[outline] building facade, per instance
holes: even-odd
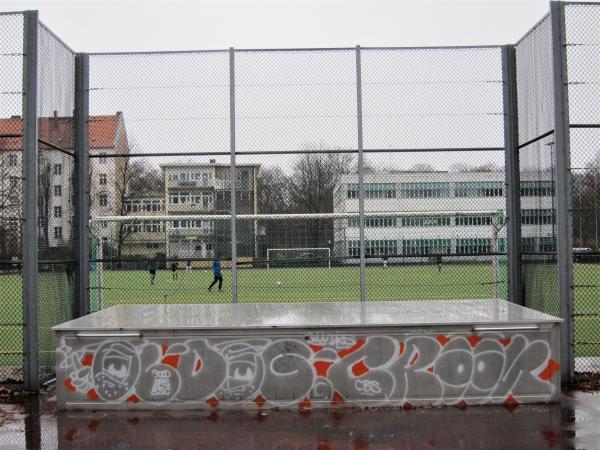
[[[495,252],[506,252],[505,201],[505,184],[503,172],[431,172],[368,173],[364,175],[365,191],[365,247],[367,256],[413,255],[418,256],[452,254],[482,255]],[[551,245],[553,233],[552,194],[552,182],[537,179],[521,182],[523,243],[526,248],[538,248]],[[334,213],[356,213],[358,217],[335,221],[334,244],[336,256],[359,257],[359,229],[358,224],[359,196],[357,175],[345,175],[334,191]]]

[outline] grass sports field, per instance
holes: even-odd
[[[488,298],[493,296],[493,281],[491,263],[464,265],[443,265],[441,271],[434,265],[396,266],[384,269],[380,266],[367,268],[367,288],[369,300],[406,300]],[[121,303],[191,303],[230,302],[230,271],[223,270],[224,285],[221,293],[214,286],[212,293],[207,290],[213,276],[208,270],[196,269],[189,273],[179,269],[175,280],[169,270],[159,270],[154,285],[150,284],[150,277],[147,271],[103,271],[103,289],[99,291],[96,272],[92,272],[90,277],[92,308],[96,310],[101,296],[104,308]],[[354,301],[359,299],[359,273],[357,267],[337,267],[339,268],[238,269],[238,298],[240,302]],[[582,285],[586,288],[577,288],[575,297],[576,313],[586,314],[576,317],[576,341],[589,344],[576,346],[577,356],[600,356],[600,345],[596,344],[600,338],[600,265],[579,264],[575,266],[576,285]],[[53,363],[54,339],[49,327],[69,319],[73,313],[71,307],[60,299],[69,298],[72,281],[63,273],[40,273],[39,332],[42,365],[46,360],[49,365]],[[22,362],[22,325],[21,278],[16,275],[2,275],[0,295],[0,366],[20,366]],[[506,279],[505,266],[501,263],[498,276],[498,291],[501,298],[506,296]]]

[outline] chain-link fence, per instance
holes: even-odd
[[[92,236],[90,286],[92,309],[125,301],[185,302],[330,301],[480,298],[507,296],[502,61],[499,47],[443,49],[399,49],[257,50],[140,54],[99,54],[90,56],[90,153]],[[224,279],[220,295],[210,290],[214,259],[220,259]],[[364,243],[365,262],[361,264],[361,239]],[[230,179],[236,176],[235,197]]]
[[[22,186],[23,174],[21,145],[22,126],[23,68],[23,14],[0,14],[0,105],[0,279],[2,288],[0,290],[0,382],[10,382],[19,383],[23,381],[23,326],[22,281],[22,237],[21,233],[23,216],[22,207]]]
[[[600,5],[586,4],[566,4],[565,10],[570,136],[572,210],[574,281],[574,306],[573,310],[574,322],[575,370],[578,374],[600,374],[600,210],[600,127]]]

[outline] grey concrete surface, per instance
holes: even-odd
[[[53,328],[58,331],[148,330],[276,328],[327,327],[400,326],[476,324],[523,324],[557,322],[562,319],[498,299],[475,300],[409,301],[338,302],[308,303],[216,304],[117,305],[87,316],[70,321]]]
[[[57,412],[53,390],[47,393],[0,405],[0,449],[7,449],[164,449],[318,449],[322,450],[345,449],[440,449],[600,449],[600,392],[567,391],[562,394],[559,403],[510,407],[501,406],[404,409],[338,409],[303,412],[268,410],[263,411],[147,412],[124,411],[120,412]]]

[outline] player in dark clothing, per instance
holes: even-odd
[[[154,262],[153,261],[149,261],[147,267],[148,270],[150,275],[151,285],[154,285],[154,283],[156,276],[156,266]]]
[[[172,262],[171,267],[172,272],[173,280],[177,280],[178,278],[178,274],[177,272],[178,266],[176,262]]]
[[[212,265],[212,272],[213,270],[214,279],[210,286],[209,286],[208,290],[211,291],[212,287],[219,281],[218,290],[221,291],[223,280],[221,270],[221,264],[219,258],[216,258]]]

